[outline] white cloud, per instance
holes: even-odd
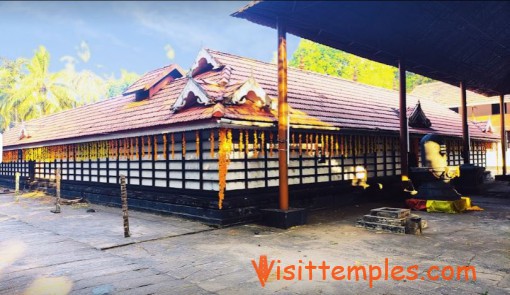
[[[73,71],[75,70],[75,66],[78,62],[76,58],[72,56],[66,55],[64,56],[62,56],[59,60],[60,62],[64,62],[65,64],[65,68],[68,70]]]
[[[78,57],[84,62],[86,63],[90,60],[91,56],[91,53],[90,48],[87,43],[88,42],[82,41],[81,40],[80,46],[76,48]]]
[[[199,23],[191,17],[193,11],[179,7],[179,11],[174,11],[177,5],[168,5],[171,11],[161,11],[161,9],[155,9],[145,3],[130,2],[125,3],[121,6],[115,6],[116,10],[131,18],[149,33],[155,33],[166,39],[170,38],[174,42],[180,46],[195,48],[200,45],[207,44],[217,44],[219,40],[215,38],[215,34],[211,34],[210,28],[203,24],[209,20],[201,18]],[[214,21],[213,17],[214,13],[210,11],[211,17],[210,21]],[[208,3],[203,4],[208,6]]]
[[[175,51],[170,44],[168,44],[164,46],[164,49],[166,53],[166,56],[171,60],[173,60],[175,57]]]

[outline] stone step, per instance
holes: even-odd
[[[399,219],[408,217],[409,216],[411,211],[410,209],[398,208],[384,207],[380,207],[382,208],[371,209],[370,214],[370,215],[383,217]]]
[[[405,234],[406,232],[406,227],[404,226],[391,225],[373,222],[369,222],[361,220],[357,220],[356,225],[358,227],[362,227],[366,229],[378,231],[382,231],[392,233],[401,234]]]
[[[391,218],[379,216],[371,215],[364,215],[363,217],[363,221],[377,223],[385,224],[390,225],[405,226],[406,222],[407,222],[407,218]]]

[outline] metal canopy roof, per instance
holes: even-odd
[[[463,2],[459,1],[409,2],[361,1],[357,2],[297,1],[255,1],[231,15],[276,29],[277,18],[285,23],[287,32],[320,43],[366,58],[397,67],[399,59],[403,59],[409,71],[457,86],[463,80],[467,85],[467,89],[489,96],[505,94],[510,94],[510,2],[486,1]]]

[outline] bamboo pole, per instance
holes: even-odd
[[[55,174],[56,191],[55,210],[50,211],[53,213],[61,213],[60,196],[61,198],[61,173],[60,169],[56,169]]]
[[[20,180],[20,174],[21,173],[17,172],[15,174],[15,194],[17,195],[19,194]]]
[[[121,198],[123,217],[124,233],[124,237],[126,238],[130,237],[129,226],[128,207],[127,196],[126,183],[126,179],[125,175],[120,175],[121,194]]]

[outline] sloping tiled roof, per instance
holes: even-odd
[[[425,98],[431,99],[436,102],[450,108],[455,107],[460,107],[461,103],[461,95],[460,88],[441,82],[432,82],[417,86],[411,93],[412,95],[419,96]],[[467,95],[467,105],[470,106],[485,104],[499,103],[499,97],[487,97],[476,93],[471,91],[466,91]]]
[[[398,92],[390,90],[367,85],[339,78],[293,68],[288,69],[288,100],[290,105],[291,123],[297,124],[310,116],[319,121],[336,127],[353,129],[384,130],[399,131],[398,108]],[[236,56],[212,50],[207,50],[221,65],[229,65],[232,69],[230,83],[240,83],[252,76],[264,88],[269,96],[277,98],[277,69],[276,65]],[[407,105],[414,107],[420,99],[422,109],[432,123],[431,129],[409,128],[410,132],[422,134],[432,132],[452,136],[462,137],[461,118],[459,114],[446,108],[442,105],[429,100],[425,100],[413,95],[407,95]],[[469,123],[471,138],[496,138],[492,135],[483,133],[475,124]],[[203,77],[211,74],[210,72],[196,76]]]
[[[54,114],[26,122],[25,124],[30,137],[19,140],[20,124],[4,133],[4,146],[16,145],[89,136],[111,134],[116,132],[133,130],[171,124],[211,118],[212,112],[212,107],[193,107],[176,114],[171,114],[169,110],[179,94],[182,88],[186,83],[188,78],[182,78],[174,81],[158,92],[150,99],[135,101],[135,95],[120,96],[103,101]]]
[[[221,110],[224,118],[240,120],[276,122],[276,110],[259,107],[252,103],[231,105],[223,98],[230,97],[248,78],[253,78],[273,100],[277,98],[277,69],[275,65],[211,50],[206,51],[223,66],[198,75],[192,78],[187,77],[179,78],[165,86],[150,99],[136,101],[134,94],[125,95],[30,121],[25,124],[31,137],[19,140],[20,126],[12,128],[4,133],[4,147],[17,146],[26,144],[116,133],[118,132],[166,126],[179,123],[214,119],[213,110]],[[288,68],[288,94],[291,124],[339,127],[343,129],[359,129],[399,132],[398,107],[398,92],[357,83],[339,78],[296,69]],[[432,132],[450,136],[462,137],[461,118],[458,114],[430,100],[422,100],[421,105],[423,110],[432,123],[431,129],[410,128],[410,132],[422,134]],[[207,105],[191,104],[172,114],[171,109],[190,78],[194,79],[214,101]],[[470,134],[472,138],[497,139],[495,135],[483,133],[476,125],[470,123]],[[419,97],[408,95],[408,106],[415,106]],[[137,83],[129,89],[135,89],[144,83]],[[226,76],[225,69],[229,70]]]

